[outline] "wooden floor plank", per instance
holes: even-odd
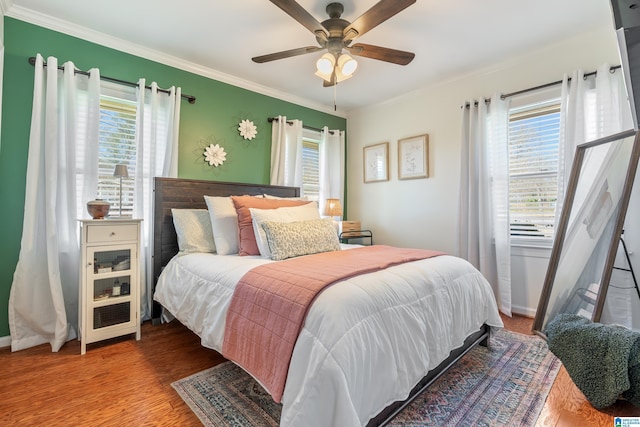
[[[76,426],[103,425],[200,425],[199,421],[169,384],[174,381],[225,361],[217,352],[201,347],[198,337],[176,322],[156,327],[144,323],[141,341],[137,342],[133,337],[124,337],[89,345],[86,355],[80,356],[80,344],[76,341],[67,342],[59,353],[51,353],[50,347],[45,345],[14,353],[5,348],[0,351],[0,425],[11,426],[72,425]]]
[[[0,426],[84,426],[163,425],[198,426],[199,421],[170,385],[172,382],[225,361],[217,352],[201,347],[199,338],[177,322],[153,327],[147,322],[142,327],[142,339],[138,343],[131,337],[123,337],[89,345],[86,355],[80,357],[80,344],[76,341],[67,342],[59,353],[51,353],[49,346],[44,345],[14,353],[7,348],[0,349]],[[537,425],[541,427],[578,426],[613,426],[613,416],[640,416],[640,410],[625,402],[617,404],[605,411],[595,411],[575,386],[565,371],[561,370],[548,398]],[[504,319],[506,329],[527,334],[531,329],[532,319],[516,316]]]
[[[599,411],[592,407],[584,395],[575,385],[565,369],[561,367],[544,407],[537,422],[535,427],[559,427],[563,426],[574,427],[582,426],[597,427],[612,427],[614,416],[640,416],[640,409],[627,402],[619,402],[603,411]],[[531,334],[533,319],[515,315],[511,318],[502,316],[506,329],[525,334]]]

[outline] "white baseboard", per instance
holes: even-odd
[[[512,306],[512,313],[532,318],[534,318],[536,314],[536,309],[527,307],[516,306]]]
[[[11,338],[10,336],[6,336],[4,337],[0,337],[0,348],[9,347],[11,344]]]

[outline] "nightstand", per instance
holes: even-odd
[[[136,340],[140,340],[140,249],[141,219],[121,219],[81,220],[81,264],[79,294],[79,338],[81,342],[81,354],[85,354],[87,344],[127,334],[136,334]]]
[[[373,239],[371,230],[358,230],[356,231],[349,231],[343,232],[339,234],[339,238],[341,243],[349,243],[349,240],[354,239],[364,239],[364,240],[368,239],[369,241],[368,245],[373,245]],[[363,241],[362,244],[367,245]]]

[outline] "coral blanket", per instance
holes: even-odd
[[[225,357],[235,362],[256,378],[267,390],[276,402],[281,401],[288,370],[294,347],[308,310],[316,296],[329,285],[351,277],[384,269],[391,266],[445,254],[437,251],[398,248],[380,245],[304,256],[258,266],[246,273],[237,284],[227,315],[222,352]]]

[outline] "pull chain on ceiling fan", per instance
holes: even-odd
[[[351,45],[354,39],[364,34],[416,2],[416,0],[381,0],[363,14],[352,23],[341,18],[344,8],[341,3],[329,3],[325,9],[330,18],[321,23],[294,0],[269,0],[314,34],[319,46],[309,46],[265,55],[252,58],[254,62],[261,63],[327,50],[317,61],[317,75],[323,79],[325,87],[332,86],[351,77],[357,68],[357,62],[348,54],[343,52],[344,49],[354,56],[359,56],[401,65],[408,65],[415,57],[414,53],[372,45],[360,43]]]

